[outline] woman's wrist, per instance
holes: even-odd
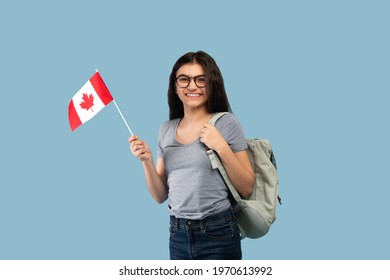
[[[222,156],[228,152],[231,152],[230,146],[225,141],[219,145],[215,150],[216,151],[218,155]]]

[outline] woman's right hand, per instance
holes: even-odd
[[[152,155],[149,146],[145,141],[141,140],[138,139],[138,136],[134,135],[128,139],[128,140],[130,144],[130,150],[133,154],[136,157],[142,162],[150,160],[152,157]]]

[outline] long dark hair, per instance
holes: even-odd
[[[169,78],[168,98],[169,112],[169,119],[182,118],[184,115],[184,111],[183,104],[176,93],[176,87],[175,80],[178,69],[182,66],[188,63],[197,63],[201,65],[209,79],[207,86],[209,97],[206,103],[206,107],[209,113],[222,112],[231,112],[231,108],[227,96],[222,75],[214,59],[206,53],[202,51],[196,52],[189,52],[178,59],[173,68]]]

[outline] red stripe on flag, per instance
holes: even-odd
[[[77,127],[81,125],[82,123],[77,113],[73,103],[73,100],[71,100],[68,107],[68,117],[70,126],[72,131],[74,131]]]
[[[99,97],[105,105],[106,105],[112,101],[113,99],[108,89],[103,80],[98,72],[97,72],[91,77],[90,81],[95,90]]]

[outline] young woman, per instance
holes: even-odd
[[[254,174],[246,151],[247,147],[243,132],[239,123],[232,113],[225,114],[214,126],[208,123],[213,114],[217,112],[231,112],[221,73],[213,58],[203,51],[186,53],[175,64],[170,75],[168,92],[169,120],[160,126],[156,165],[154,162],[150,148],[146,142],[135,136],[129,138],[130,150],[142,163],[148,188],[152,196],[158,203],[163,203],[167,198],[170,217],[170,237],[169,246],[171,259],[242,259],[240,231],[231,208],[228,189],[218,171],[212,169],[206,150],[211,149],[217,152],[232,182],[242,197],[248,196],[253,190]]]

